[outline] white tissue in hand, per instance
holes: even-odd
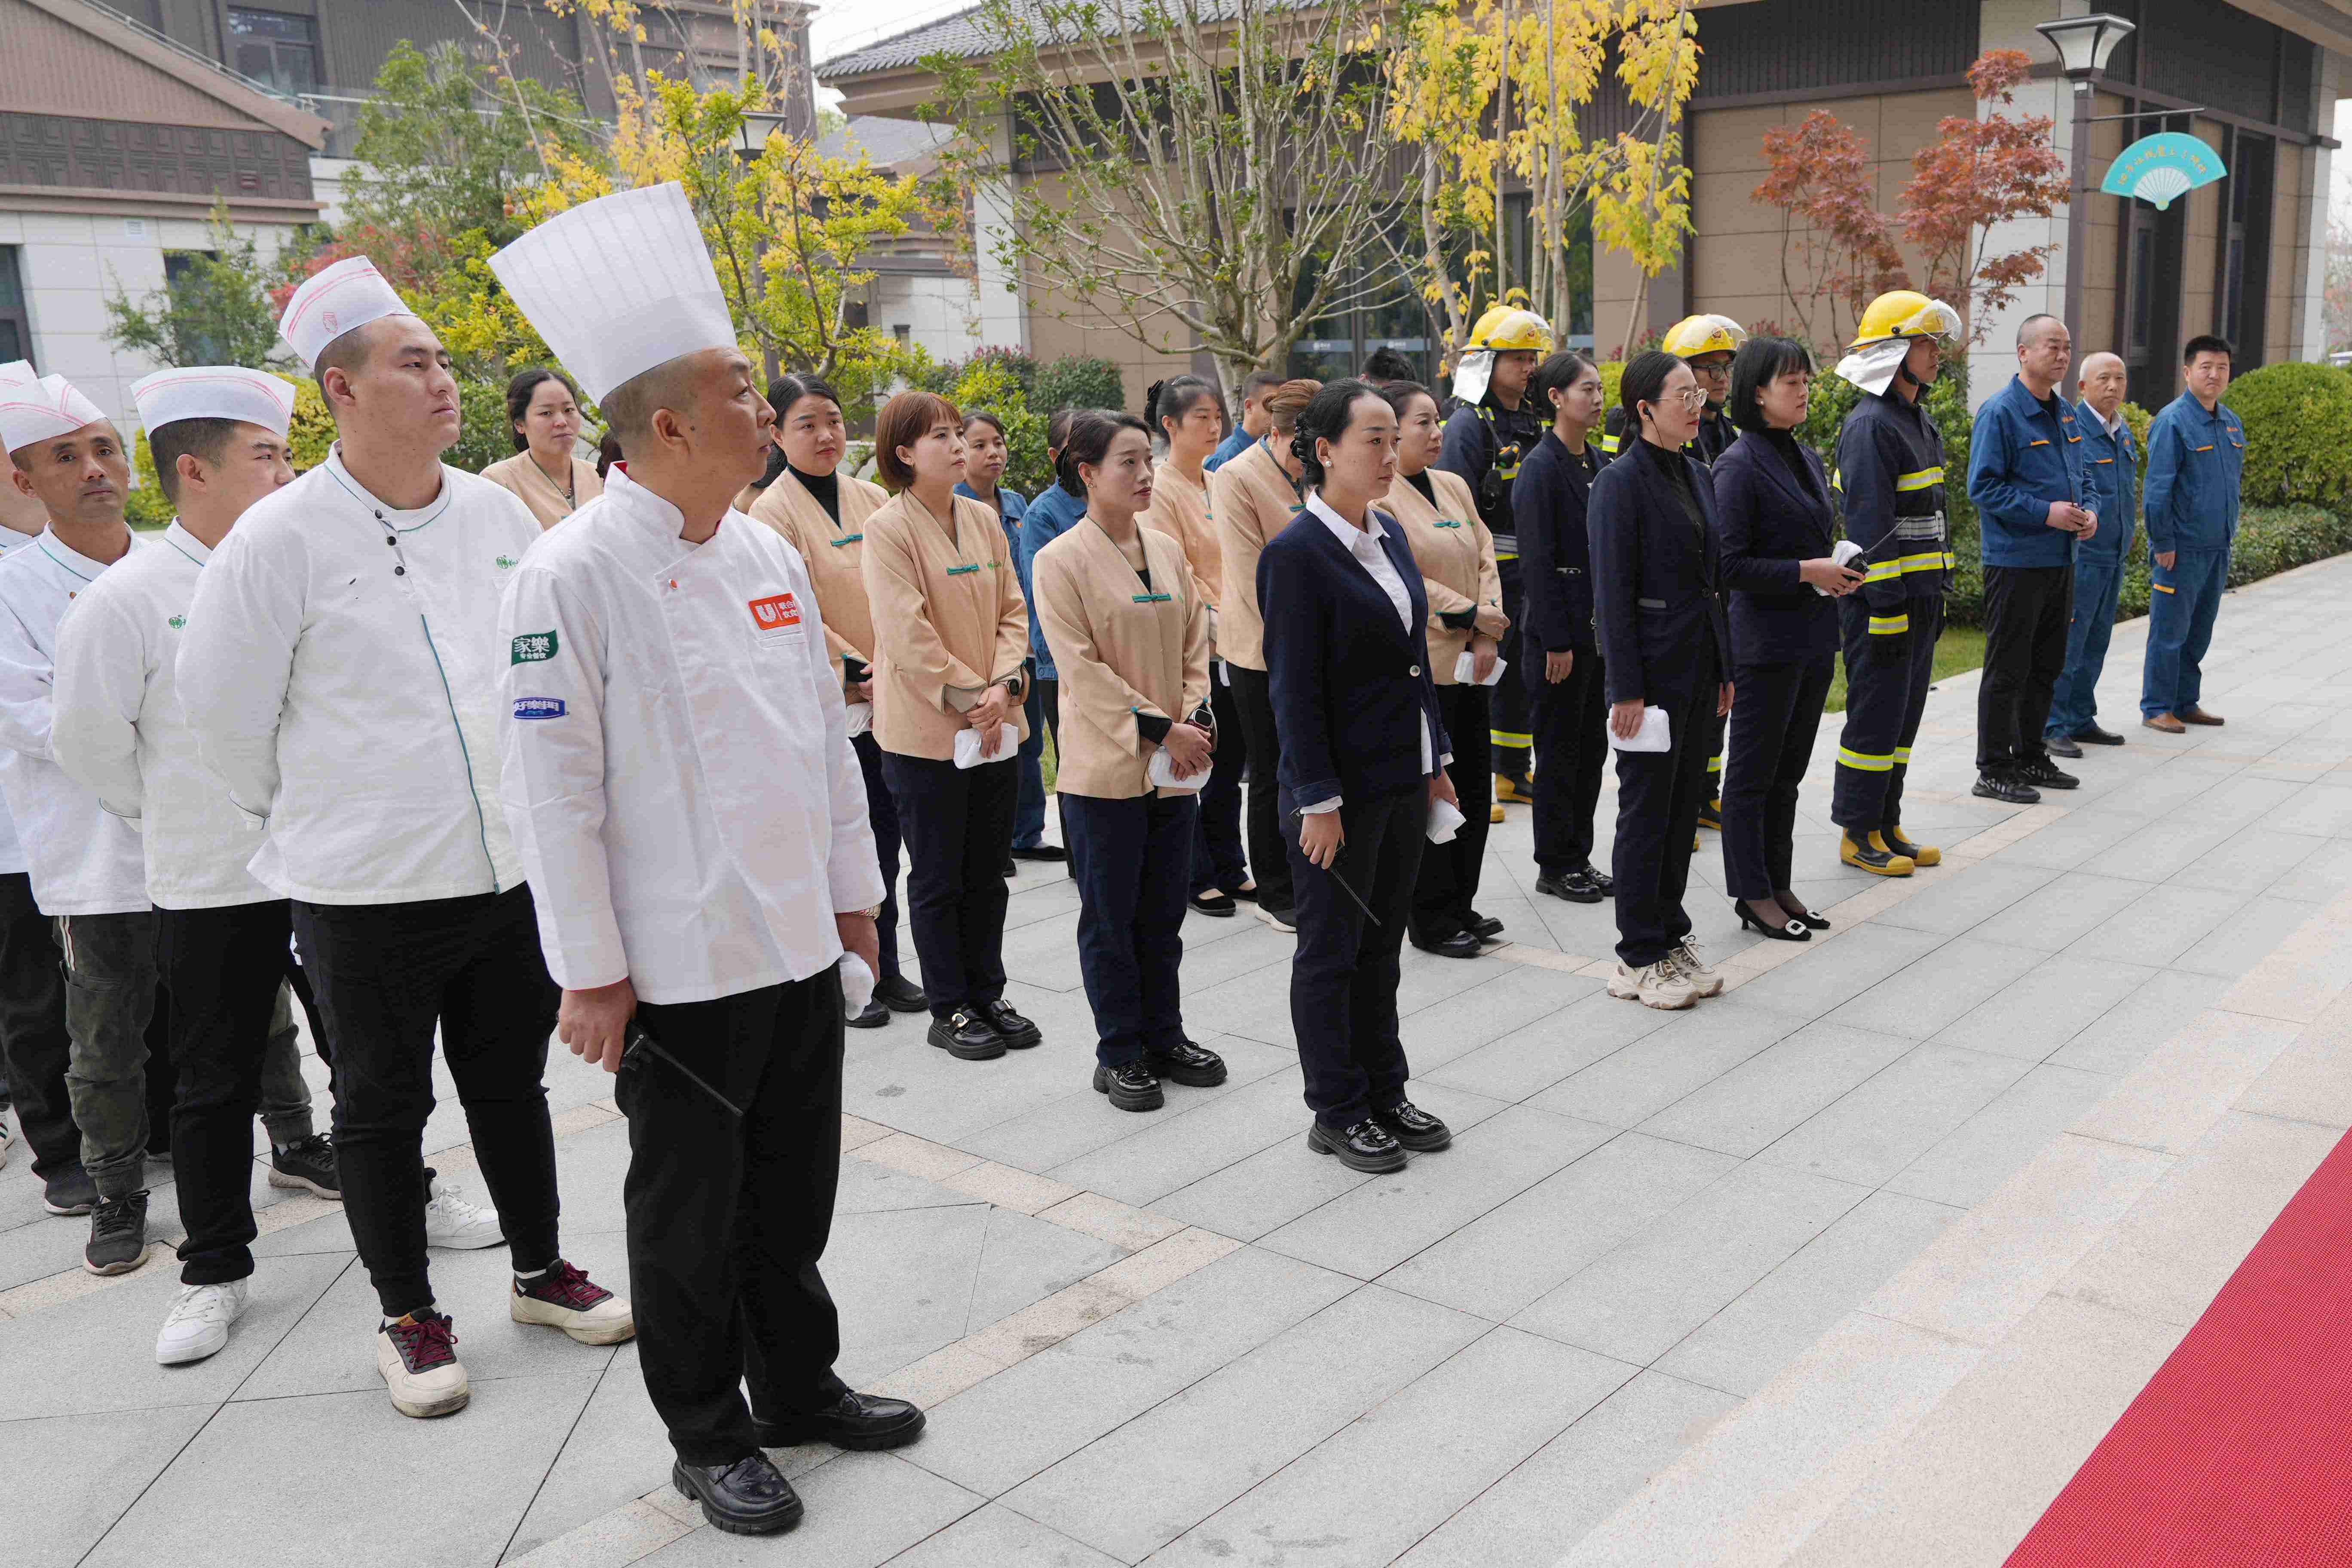
[[[1430,842],[1437,844],[1450,843],[1467,818],[1453,803],[1441,799],[1432,801],[1428,816],[1427,837]]]
[[[853,1017],[864,1011],[872,1000],[876,981],[874,974],[858,954],[845,952],[837,963],[845,1005],[845,1016]]]
[[[1148,782],[1154,787],[1191,793],[1199,791],[1209,779],[1213,767],[1205,766],[1188,777],[1178,779],[1173,771],[1173,761],[1164,747],[1155,748],[1147,768]]]
[[[1847,566],[1864,553],[1864,548],[1851,540],[1841,540],[1834,544],[1831,557],[1838,566]],[[1828,591],[1817,585],[1812,590],[1818,595],[1828,597]]]
[[[1000,725],[1001,742],[994,757],[982,757],[980,751],[982,737],[978,730],[967,729],[958,731],[954,740],[954,763],[960,769],[969,769],[984,763],[1008,762],[1015,758],[1019,738],[1017,727],[1009,722]]]
[[[1507,667],[1507,662],[1497,657],[1487,678],[1482,681],[1475,680],[1475,655],[1465,649],[1458,658],[1454,670],[1454,678],[1457,682],[1466,684],[1473,683],[1486,687],[1496,686]]]
[[[1640,729],[1632,740],[1620,738],[1612,727],[1609,731],[1609,743],[1613,750],[1639,752],[1665,752],[1671,749],[1668,715],[1662,707],[1645,706]]]
[[[869,732],[872,726],[872,704],[868,702],[854,702],[846,706],[847,735],[854,737]]]

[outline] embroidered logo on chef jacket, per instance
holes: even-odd
[[[798,630],[802,625],[802,614],[794,595],[788,592],[747,602],[758,634],[763,638],[781,637]]]
[[[167,625],[171,629],[176,630],[184,628],[185,622],[185,616],[175,615],[168,618]]]
[[[551,629],[547,631],[520,635],[510,640],[510,665],[517,666],[530,662],[541,662],[553,659],[558,650],[559,643],[557,631]]]
[[[495,558],[495,564],[501,569],[509,569],[518,564],[517,559],[507,555],[500,555]]]
[[[567,707],[564,700],[546,698],[520,698],[514,701],[512,710],[515,720],[531,721],[557,719],[566,716]]]

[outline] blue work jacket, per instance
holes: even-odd
[[[2137,491],[2137,447],[2128,425],[2119,419],[2117,430],[2111,437],[2096,412],[2086,402],[2078,404],[2075,413],[2090,492],[2094,499],[2087,502],[2098,514],[2098,528],[2091,540],[2077,542],[2077,559],[2110,563],[2126,559],[2135,534]]]
[[[1205,472],[1213,472],[1230,459],[1240,455],[1258,439],[1236,424],[1228,436],[1202,465]]]
[[[1988,567],[2042,567],[2068,565],[2073,560],[2074,534],[2047,526],[2048,506],[2057,500],[2085,507],[2094,504],[2085,486],[2082,424],[2073,408],[2053,395],[2046,403],[2034,397],[2016,376],[1979,410],[1972,431],[1968,491],[1979,514],[1982,564]]]
[[[1048,485],[1023,511],[1014,558],[1021,588],[1030,607],[1030,645],[1038,680],[1059,679],[1035,614],[1036,601],[1033,588],[1032,568],[1035,554],[1085,516],[1085,503],[1057,484]]]
[[[2230,546],[2238,529],[2244,443],[2243,427],[2233,412],[2221,404],[2210,414],[2192,394],[2185,393],[2156,416],[2149,437],[2146,499],[2146,524],[2151,551],[2159,553],[2180,550],[2224,550]]]

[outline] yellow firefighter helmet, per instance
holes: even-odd
[[[1486,311],[1474,326],[1466,349],[1498,353],[1530,351],[1544,354],[1551,351],[1554,343],[1553,331],[1541,316],[1523,308],[1497,305]]]
[[[1701,314],[1686,317],[1668,330],[1661,343],[1663,350],[1687,361],[1709,353],[1733,353],[1748,340],[1748,331],[1737,321],[1721,314]]]
[[[1858,349],[1896,338],[1932,337],[1958,337],[1963,331],[1960,317],[1948,304],[1910,289],[1890,291],[1876,298],[1864,311],[1850,348]]]

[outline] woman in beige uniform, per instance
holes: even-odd
[[[1032,565],[1039,617],[1058,654],[1065,745],[1058,780],[1081,900],[1078,943],[1082,974],[1098,1032],[1093,1085],[1121,1110],[1151,1110],[1164,1103],[1163,1080],[1206,1088],[1225,1080],[1223,1059],[1184,1037],[1178,985],[1197,801],[1186,784],[1210,766],[1208,602],[1176,538],[1141,524],[1139,512],[1155,500],[1150,438],[1144,423],[1125,414],[1086,413],[1076,420],[1058,460],[1058,483],[1085,495],[1087,518],[1041,551]],[[1156,785],[1150,769],[1161,752],[1173,784]]]
[[[998,519],[985,504],[953,492],[963,477],[961,416],[953,405],[933,394],[909,390],[891,398],[877,418],[877,455],[879,475],[896,495],[866,519],[862,568],[875,627],[874,732],[910,861],[908,897],[911,931],[932,1017],[929,1041],[961,1059],[986,1059],[1040,1043],[1041,1031],[1003,1000],[1003,933],[1008,899],[1003,875],[1017,796],[1016,750],[1023,731],[1028,612]],[[957,736],[968,730],[971,766],[957,763]]]
[[[596,468],[576,457],[575,447],[583,423],[574,385],[563,373],[543,366],[520,371],[509,382],[505,398],[516,455],[485,467],[480,475],[521,498],[544,531],[570,516],[579,506],[603,494],[604,484]]]
[[[827,383],[811,374],[781,375],[768,386],[769,401],[777,413],[767,471],[737,502],[738,508],[781,533],[802,554],[816,594],[827,647],[843,682],[844,700],[852,708],[853,748],[859,759],[886,894],[877,921],[881,968],[870,1004],[847,1024],[874,1029],[887,1025],[891,1013],[922,1013],[929,1006],[926,994],[902,974],[898,937],[901,827],[871,725],[874,631],[862,564],[866,523],[889,499],[881,488],[837,470],[848,444],[838,396]]]
[[[1382,504],[1400,523],[1423,582],[1428,605],[1426,648],[1444,725],[1453,740],[1460,810],[1465,818],[1449,843],[1429,845],[1421,858],[1408,931],[1414,947],[1445,957],[1474,959],[1504,925],[1474,909],[1491,818],[1487,757],[1488,678],[1493,674],[1500,636],[1510,624],[1501,606],[1501,585],[1495,545],[1465,479],[1433,466],[1443,447],[1444,432],[1436,400],[1428,389],[1413,382],[1390,382],[1380,389],[1396,415],[1400,429],[1397,472]],[[1465,651],[1472,658],[1471,680],[1460,680],[1455,670]]]
[[[1257,563],[1267,542],[1287,527],[1303,507],[1297,479],[1302,468],[1291,446],[1297,419],[1321,384],[1300,378],[1285,383],[1267,395],[1263,404],[1270,423],[1269,434],[1214,471],[1209,488],[1220,548],[1222,585],[1216,637],[1238,708],[1248,759],[1248,791],[1245,813],[1248,860],[1256,879],[1257,917],[1283,932],[1294,931],[1294,894],[1278,799],[1279,750],[1267,678],[1256,578]]]

